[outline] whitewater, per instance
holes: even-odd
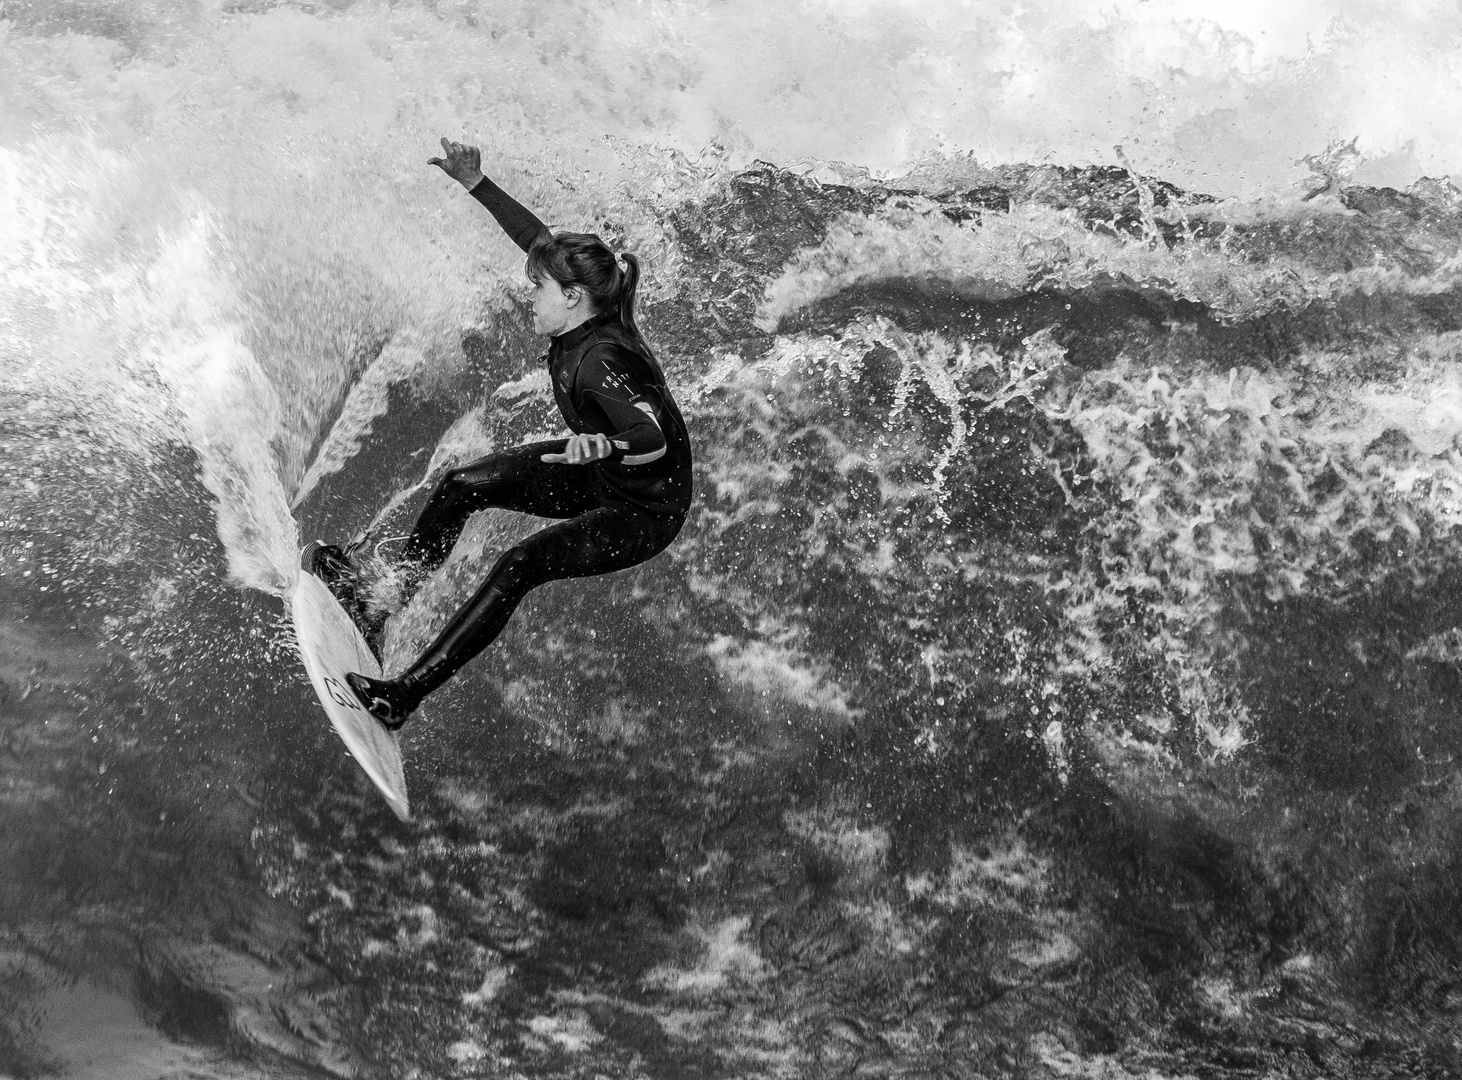
[[[3,0],[0,4],[0,1077],[196,1077],[1447,1076],[1462,1068],[1459,667],[1462,656],[1462,17],[1449,4],[1308,0],[1290,5],[889,0],[561,3],[461,0]],[[643,316],[697,444],[696,503],[681,540],[643,568],[540,590],[403,738],[416,819],[394,820],[333,736],[304,679],[286,611],[302,542],[402,535],[444,468],[562,430],[532,332],[521,252],[428,160],[442,135],[482,147],[485,172],[553,227],[594,231],[644,263]],[[409,662],[528,520],[487,512],[386,634],[386,668]],[[390,586],[389,541],[373,566]]]

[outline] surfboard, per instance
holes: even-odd
[[[381,677],[381,667],[349,615],[319,578],[307,572],[300,573],[290,602],[298,646],[310,682],[334,729],[398,818],[409,821],[410,813],[399,741],[362,707],[344,680],[347,672],[357,672],[375,678]]]

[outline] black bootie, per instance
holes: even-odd
[[[425,696],[409,675],[396,680],[382,680],[351,672],[346,675],[346,682],[367,711],[373,716],[389,731],[396,731],[400,729]]]
[[[361,632],[373,654],[380,660],[379,642],[389,613],[369,610],[360,597],[359,570],[345,550],[337,546],[316,541],[306,546],[302,554],[302,568],[322,581]]]

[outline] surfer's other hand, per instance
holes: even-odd
[[[446,173],[469,190],[477,184],[483,177],[480,167],[481,161],[480,151],[477,147],[452,141],[444,137],[440,140],[446,157],[431,157],[426,164],[439,166]]]
[[[541,460],[547,463],[574,464],[584,464],[608,457],[614,451],[607,436],[598,433],[573,436],[566,441],[563,453],[541,455]]]

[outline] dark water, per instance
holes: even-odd
[[[784,166],[615,145],[582,161],[521,143],[509,179],[554,222],[592,221],[651,265],[645,321],[692,425],[698,459],[696,508],[679,543],[644,568],[533,593],[500,641],[438,695],[402,739],[416,817],[398,823],[344,752],[304,682],[284,607],[301,539],[403,531],[446,464],[559,429],[510,251],[467,204],[419,177],[417,130],[481,101],[482,85],[444,106],[435,72],[475,72],[466,43],[503,28],[513,64],[541,49],[530,15],[388,7],[247,6],[230,9],[7,4],[0,47],[20,65],[71,65],[5,105],[0,446],[0,1075],[19,1077],[1370,1077],[1462,1075],[1458,724],[1462,392],[1459,195],[1445,180],[1392,189],[1347,181],[1338,167],[1281,197],[1218,200],[1124,168],[936,163],[889,182],[847,166]],[[522,521],[478,517],[453,560],[389,629],[387,667],[412,655]],[[203,136],[234,154],[225,173],[167,156]],[[520,91],[529,128],[569,87]],[[102,163],[112,183],[78,189],[74,175]]]

